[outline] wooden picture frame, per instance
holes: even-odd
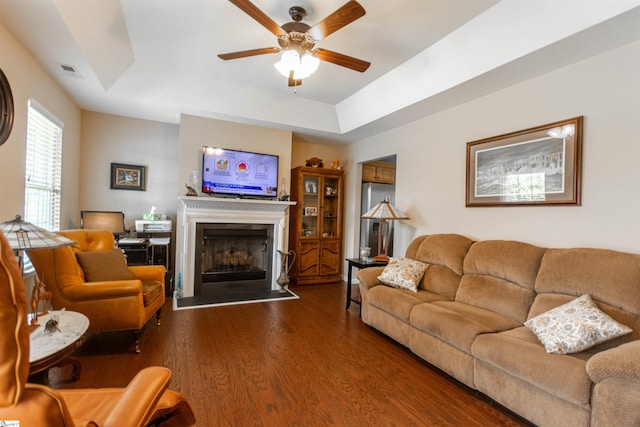
[[[466,207],[501,206],[568,205],[581,205],[582,144],[583,126],[583,116],[573,118],[532,128],[467,143],[466,164]]]
[[[111,163],[111,173],[110,188],[113,189],[131,190],[138,191],[145,191],[146,173],[146,166],[124,164],[118,163]]]

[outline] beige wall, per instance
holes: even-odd
[[[292,168],[305,165],[307,158],[316,157],[323,159],[324,168],[329,168],[333,160],[338,159],[343,163],[345,162],[341,155],[343,149],[339,146],[332,146],[313,144],[294,140],[292,148],[291,162]]]
[[[399,223],[395,242],[398,253],[403,253],[413,236],[430,233],[460,233],[476,239],[514,239],[551,247],[589,246],[640,252],[640,97],[640,43],[636,42],[442,112],[349,146],[348,188],[357,192],[361,171],[356,163],[397,153],[397,182],[396,205],[412,219]],[[465,208],[465,171],[467,142],[561,120],[584,115],[584,136],[582,206],[554,206]],[[346,255],[357,256],[358,227],[357,214],[359,193],[347,198]]]
[[[63,151],[61,207],[61,228],[68,228],[78,209],[79,165],[81,114],[80,110],[35,61],[30,55],[13,37],[0,22],[0,65],[11,86],[15,107],[14,126],[9,138],[0,148],[0,222],[12,219],[18,214],[24,215],[24,187],[26,144],[26,128],[28,101],[33,98],[55,116],[64,123],[63,136]]]
[[[289,185],[289,172],[291,168],[292,133],[288,131],[230,122],[183,114],[181,118],[179,139],[180,143],[178,179],[187,183],[192,170],[197,170],[199,179],[201,176],[202,146],[210,146],[271,154],[279,156],[279,178],[285,177],[288,191]],[[181,190],[179,195],[184,195],[184,191]]]
[[[177,195],[181,190],[178,175],[179,129],[178,125],[84,111],[82,115],[82,142],[80,169],[82,179],[80,186],[80,209],[89,210],[109,210],[125,212],[125,225],[131,230],[135,229],[135,219],[141,219],[143,213],[149,212],[152,206],[156,206],[156,213],[165,214],[175,221]],[[110,189],[110,178],[111,162],[147,166],[146,191],[138,191]],[[79,221],[79,211],[76,220]]]

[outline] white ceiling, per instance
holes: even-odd
[[[275,36],[227,0],[0,0],[0,20],[82,109],[174,123],[178,123],[182,113],[292,130],[303,141],[340,144],[350,142],[397,126],[611,48],[640,38],[640,1],[623,0],[359,0],[367,14],[319,42],[317,46],[372,62],[364,74],[326,62],[294,92],[272,66],[279,58],[278,53],[223,62],[216,54],[278,45]],[[296,4],[308,10],[304,21],[312,26],[341,6],[348,0],[252,0],[254,4],[281,25],[291,20],[287,10]],[[64,64],[77,69],[75,75],[61,69]]]

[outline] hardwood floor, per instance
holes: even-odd
[[[128,332],[91,336],[77,353],[82,365],[81,378],[75,383],[65,383],[65,368],[50,371],[50,380],[55,388],[74,388],[123,386],[143,367],[153,365],[168,366],[173,372],[172,388],[185,394],[192,404],[199,426],[529,426],[525,422],[427,365],[408,350],[363,324],[358,314],[359,306],[353,303],[347,312],[344,308],[346,285],[332,284],[291,288],[301,299],[273,302],[173,311],[169,299],[163,311],[162,324],[159,328],[151,321],[142,335],[141,354],[127,353],[132,338]]]

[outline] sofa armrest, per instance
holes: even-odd
[[[586,366],[587,372],[593,382],[598,383],[608,378],[632,379],[636,381],[640,381],[640,340],[636,340],[596,354],[589,359]]]
[[[359,270],[357,275],[360,285],[364,285],[368,289],[378,285],[383,284],[376,278],[381,274],[385,267],[371,267],[365,269]]]

